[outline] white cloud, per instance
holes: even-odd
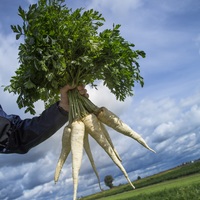
[[[89,7],[93,8],[97,10],[108,10],[112,12],[112,14],[123,15],[128,15],[128,12],[136,9],[142,5],[143,3],[142,1],[138,0],[123,0],[125,1],[116,0],[112,1],[102,0],[101,1],[93,0]]]
[[[104,106],[106,107],[113,112],[117,114],[122,114],[124,109],[125,110],[130,106],[132,99],[131,97],[127,97],[125,101],[124,102],[117,100],[116,99],[115,95],[111,93],[109,89],[105,86],[104,87],[102,82],[100,82],[97,87],[98,89],[96,90],[95,88],[87,87],[86,88],[88,92],[90,98],[93,103],[99,107],[103,107]]]
[[[36,0],[28,0],[26,1],[30,4],[33,4],[39,2]]]
[[[1,63],[0,67],[1,71],[0,78],[0,84],[8,84],[8,81],[11,76],[14,75],[14,71],[17,69],[18,65],[17,59],[18,55],[18,42],[15,41],[15,37],[11,34],[9,34],[5,36],[0,33],[0,57]]]
[[[164,123],[160,125],[157,127],[156,128],[154,132],[154,133],[156,136],[156,140],[160,142],[169,138],[172,137],[173,133],[177,130],[174,128],[176,128],[174,124],[172,123],[174,122],[166,122],[168,123]]]

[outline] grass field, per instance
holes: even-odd
[[[134,181],[133,183],[136,187],[136,190],[132,190],[131,186],[128,184],[117,186],[111,189],[107,190],[94,194],[81,198],[81,200],[123,200],[200,200],[200,161],[192,163],[188,163],[162,172],[139,180]]]
[[[134,190],[107,197],[101,198],[99,199],[102,200],[152,200],[183,200],[200,200],[200,174],[195,174],[193,175],[188,176],[181,178],[180,178],[173,180],[167,181],[157,184],[152,185]]]

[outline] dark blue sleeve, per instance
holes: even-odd
[[[65,111],[58,107],[58,103],[55,103],[43,112],[40,116],[29,119],[22,120],[18,117],[15,117],[14,124],[12,128],[12,130],[9,137],[9,142],[5,153],[26,153],[32,148],[44,141],[50,137],[64,125],[68,120],[68,112]]]

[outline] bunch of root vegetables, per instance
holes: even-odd
[[[137,81],[142,87],[144,84],[143,78],[140,74],[140,66],[137,59],[145,57],[145,51],[134,50],[135,45],[127,41],[121,36],[118,24],[109,29],[101,31],[105,21],[100,13],[92,9],[85,11],[82,7],[73,11],[64,4],[64,0],[38,0],[39,3],[30,5],[27,11],[19,7],[18,14],[22,19],[23,25],[11,25],[13,32],[16,33],[16,39],[22,38],[24,39],[19,46],[19,67],[16,71],[16,75],[11,78],[10,85],[5,87],[5,89],[18,95],[17,101],[19,108],[26,107],[25,111],[35,115],[35,108],[34,103],[41,99],[44,102],[46,107],[59,100],[60,88],[67,84],[75,87],[81,84],[89,85],[98,89],[98,82],[102,81],[105,86],[116,96],[116,100],[124,101],[126,97],[133,95],[133,88]],[[148,149],[154,152],[146,143],[142,137],[123,122],[114,114],[105,107],[100,108],[95,105],[87,98],[82,96],[75,90],[70,90],[68,94],[70,107],[69,116],[69,122],[64,129],[62,140],[62,148],[56,169],[54,181],[57,182],[62,168],[70,152],[72,155],[72,173],[74,184],[74,200],[76,199],[77,193],[79,172],[81,165],[83,149],[85,149],[100,185],[100,179],[97,172],[90,147],[88,136],[93,137],[96,141],[105,151],[119,168],[133,188],[134,187],[129,178],[127,173],[122,164],[120,157],[114,147],[106,127],[107,126],[112,128],[118,132],[132,138]]]
[[[62,143],[62,147],[60,157],[58,161],[54,178],[55,182],[57,182],[62,168],[70,152],[72,156],[72,173],[74,185],[74,200],[76,199],[77,190],[78,186],[78,178],[84,149],[89,159],[93,169],[96,175],[101,189],[100,180],[95,164],[89,142],[88,135],[95,139],[95,140],[105,151],[113,161],[119,168],[121,170],[133,189],[136,189],[129,178],[127,173],[122,164],[121,159],[114,146],[107,130],[106,127],[107,126],[112,128],[118,132],[123,134],[132,138],[149,150],[155,153],[154,149],[151,149],[140,135],[134,131],[116,115],[109,110],[105,107],[99,108],[93,104],[90,100],[85,97],[81,96],[77,91],[73,91],[70,93],[76,93],[76,98],[79,99],[79,104],[75,106],[79,107],[78,105],[81,105],[83,111],[80,113],[86,113],[83,117],[75,119],[65,127],[63,132]],[[73,100],[71,103],[74,104]],[[76,110],[82,110],[81,109]]]

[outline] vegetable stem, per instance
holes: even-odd
[[[81,96],[76,88],[72,90],[68,91],[69,101],[69,124],[76,120],[80,120],[83,117],[87,115],[92,111],[94,110],[94,106],[96,109],[96,106],[95,105],[91,103],[86,106],[85,106],[84,102],[90,101],[86,99],[88,98]]]
[[[98,112],[96,111],[99,110],[99,107],[98,107],[87,98],[83,96],[79,95],[79,97],[86,110],[90,113]]]

